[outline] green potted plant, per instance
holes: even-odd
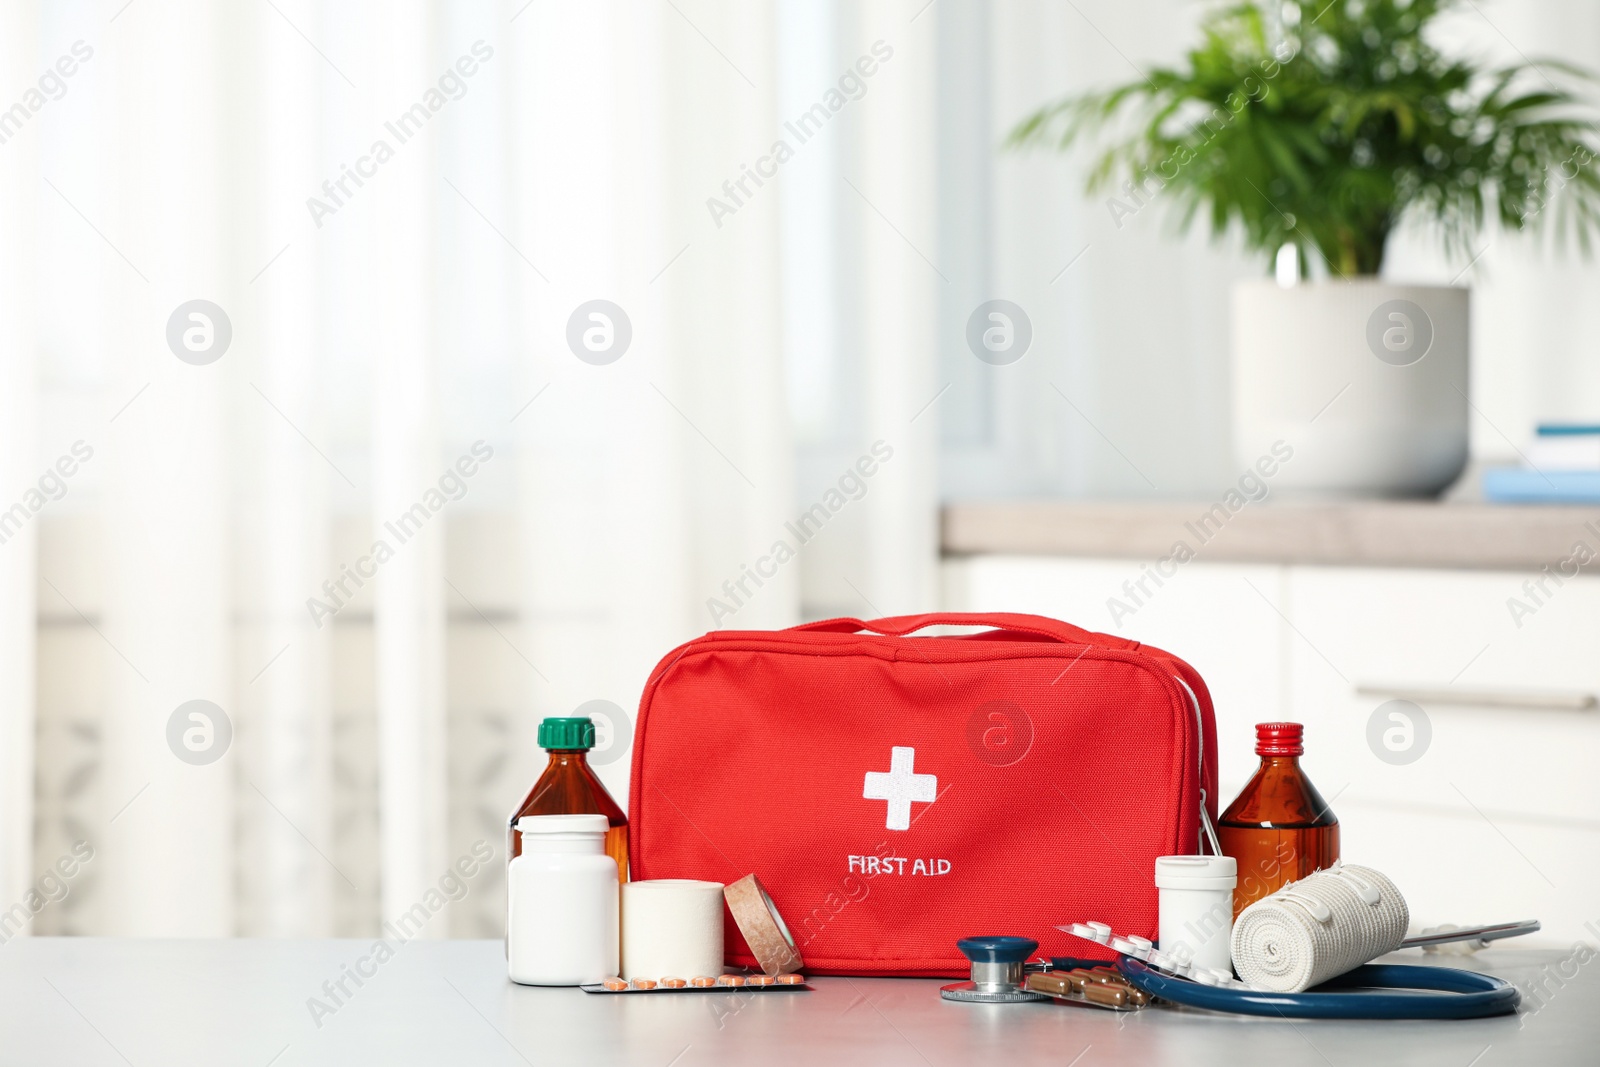
[[[1466,463],[1468,444],[1468,292],[1454,286],[1398,284],[1381,276],[1388,239],[1403,223],[1424,225],[1465,271],[1481,252],[1487,219],[1512,232],[1548,224],[1586,251],[1600,227],[1600,125],[1573,86],[1590,75],[1555,61],[1496,67],[1443,54],[1432,42],[1434,20],[1456,0],[1250,0],[1216,9],[1202,21],[1202,40],[1177,67],[1151,70],[1143,80],[1050,103],[1017,125],[1008,143],[1068,147],[1094,134],[1113,134],[1088,173],[1089,191],[1109,193],[1106,206],[1116,224],[1153,201],[1170,202],[1183,229],[1202,214],[1215,237],[1236,231],[1279,275],[1238,284],[1233,297],[1234,445],[1240,463],[1251,464],[1280,438],[1296,450],[1274,484],[1308,493],[1399,496],[1435,494],[1455,480]],[[1326,279],[1307,282],[1313,262],[1326,266]]]

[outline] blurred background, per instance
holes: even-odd
[[[1213,501],[1240,477],[1230,447],[1229,286],[1264,270],[1230,238],[1178,237],[1160,208],[1119,219],[1082,190],[1087,154],[1002,150],[1007,131],[1045,101],[1178,61],[1207,6],[1180,0],[1040,2],[769,0],[342,2],[327,0],[9,0],[0,15],[0,509],[12,509],[0,548],[0,907],[42,895],[4,933],[356,937],[413,903],[478,839],[500,850],[506,816],[542,767],[537,720],[601,700],[617,708],[601,775],[626,795],[628,721],[650,669],[674,645],[706,631],[939,609],[1031,610],[1158,643],[1191,660],[1214,685],[1223,732],[1225,801],[1251,772],[1250,723],[1295,715],[1309,723],[1307,766],[1346,823],[1347,857],[1368,825],[1381,869],[1415,862],[1417,836],[1486,859],[1505,879],[1514,915],[1448,895],[1435,918],[1461,922],[1544,916],[1565,936],[1599,915],[1575,887],[1600,830],[1600,805],[1577,763],[1557,796],[1493,760],[1513,739],[1560,759],[1592,759],[1592,711],[1434,712],[1435,767],[1392,768],[1367,753],[1365,682],[1414,682],[1418,640],[1447,668],[1486,671],[1485,686],[1588,691],[1600,599],[1574,592],[1513,631],[1504,605],[1526,576],[1515,567],[1318,570],[1280,559],[1195,564],[1148,612],[1108,619],[1105,605],[1140,563],[942,541],[941,506],[998,500]],[[1593,419],[1600,406],[1598,267],[1490,225],[1477,256],[1450,258],[1404,231],[1391,244],[1385,277],[1472,287],[1473,463],[1516,460],[1537,421]],[[1440,24],[1449,47],[1506,61],[1537,54],[1600,67],[1600,9],[1579,0],[1508,0],[1461,7]],[[965,334],[975,308],[997,298],[1026,309],[1032,347],[1009,366],[976,359]],[[429,929],[430,936],[499,936],[502,874],[493,864]],[[827,526],[759,582],[737,583],[819,501]],[[180,742],[195,700],[210,702],[206,763]],[[1371,672],[1340,641],[1382,621]],[[80,841],[94,853],[60,889],[50,872]],[[847,468],[875,453],[875,476],[840,487]]]

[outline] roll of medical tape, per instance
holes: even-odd
[[[724,893],[728,908],[745,940],[766,975],[776,975],[796,972],[802,969],[803,961],[790,933],[767,892],[753,873],[726,886]]]

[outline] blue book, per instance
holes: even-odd
[[[1485,500],[1496,503],[1600,504],[1600,470],[1539,470],[1507,467],[1486,469],[1482,473],[1481,485]]]

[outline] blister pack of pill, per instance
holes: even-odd
[[[1057,969],[1031,972],[1026,975],[1024,985],[1028,991],[1043,994],[1056,1000],[1121,1011],[1133,1011],[1147,1006],[1152,999],[1113,967],[1093,967],[1089,968]]]
[[[691,978],[666,977],[659,979],[610,977],[598,983],[587,983],[579,986],[585,993],[614,994],[658,993],[755,992],[773,992],[809,989],[804,976],[796,974],[766,975],[723,974],[716,976],[699,976]]]
[[[1135,958],[1172,977],[1193,981],[1204,985],[1227,988],[1250,988],[1228,971],[1212,968],[1195,966],[1173,955],[1161,952],[1149,939],[1136,935],[1118,936],[1109,925],[1099,922],[1089,922],[1058,926],[1060,930],[1107,947],[1121,954]]]

